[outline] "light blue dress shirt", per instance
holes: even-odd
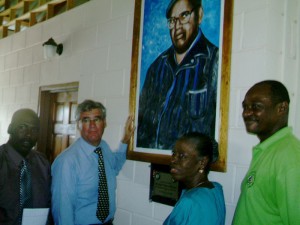
[[[51,189],[52,193],[52,212],[56,225],[75,225],[100,224],[101,223],[96,216],[98,189],[98,155],[93,151],[97,148],[89,144],[82,138],[80,138],[58,156],[52,165],[52,185]],[[116,184],[116,177],[124,164],[126,160],[126,154],[127,144],[120,143],[119,148],[117,152],[112,152],[110,148],[106,142],[102,140],[99,146],[101,147],[104,159],[106,175],[107,179],[110,205],[110,213],[106,220],[107,221],[113,218],[116,210],[116,202],[115,198]]]

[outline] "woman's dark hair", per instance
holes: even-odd
[[[216,161],[218,157],[218,145],[216,141],[207,135],[199,132],[190,132],[183,135],[183,136],[178,139],[181,141],[186,141],[194,145],[200,159],[202,157],[206,157],[208,158],[208,162],[204,172],[208,173],[210,171],[210,167],[211,163]]]

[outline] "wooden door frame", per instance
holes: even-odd
[[[37,143],[37,147],[38,151],[43,152],[51,163],[53,160],[52,156],[53,151],[54,139],[53,135],[55,112],[56,112],[53,106],[55,102],[56,97],[56,93],[62,92],[66,92],[74,90],[78,91],[79,82],[73,82],[71,83],[59,84],[47,86],[40,87],[39,94],[39,99],[38,112],[40,119],[40,128],[39,137]]]

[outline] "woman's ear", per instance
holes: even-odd
[[[204,156],[205,157],[201,157],[199,161],[199,172],[202,173],[203,173],[203,172],[207,166],[208,162],[208,157]]]

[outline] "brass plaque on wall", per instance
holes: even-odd
[[[174,206],[179,198],[181,193],[181,185],[177,182],[173,180],[171,175],[169,171],[169,166],[165,165],[157,164],[151,164],[150,188],[150,200],[156,202],[169,205]]]

